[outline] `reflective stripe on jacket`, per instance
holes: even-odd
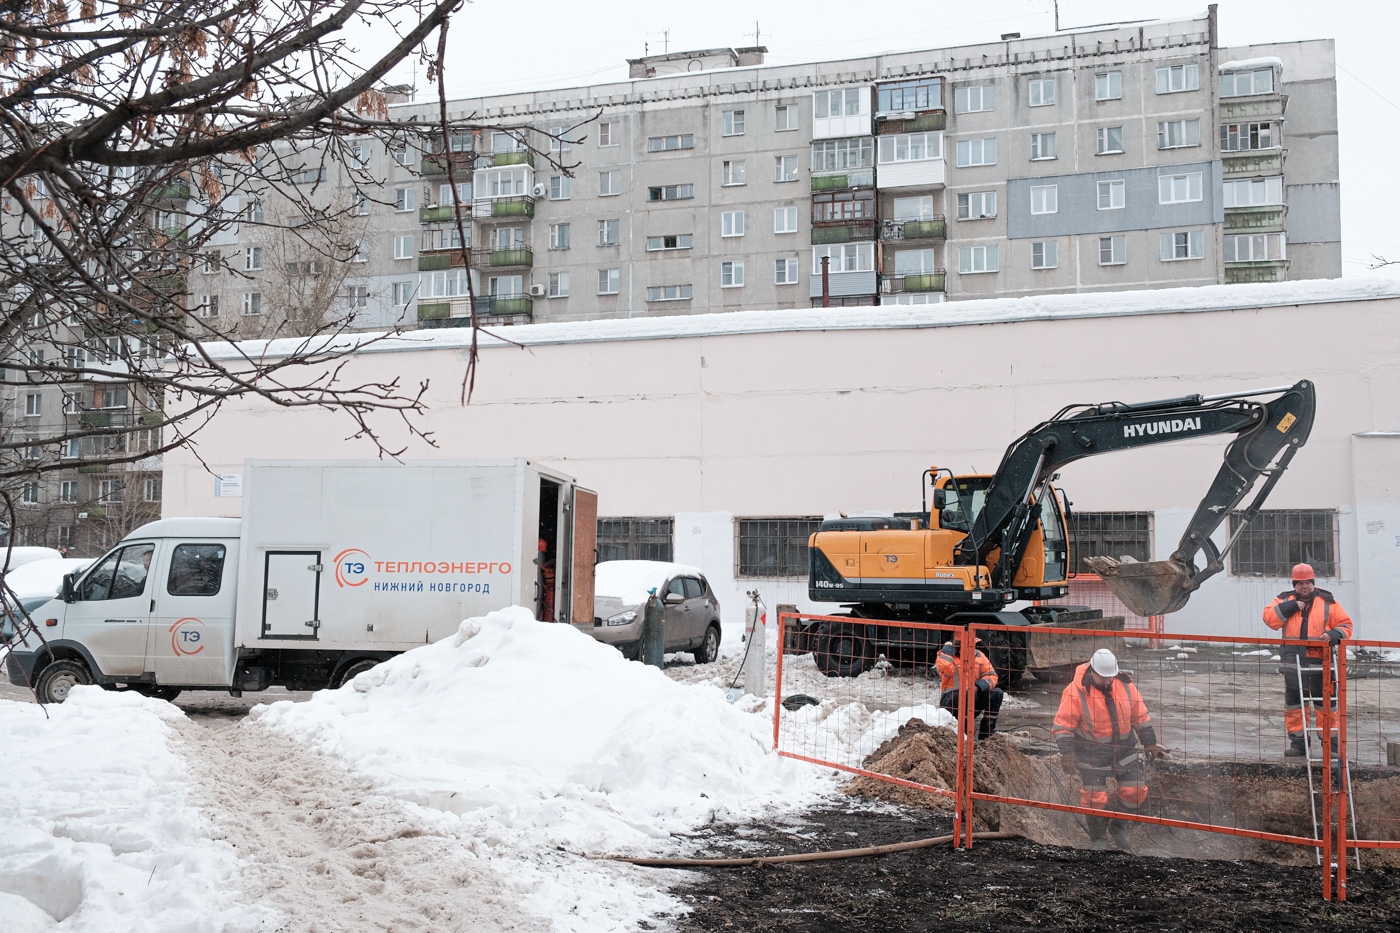
[[[1136,745],[1134,730],[1150,728],[1150,717],[1137,687],[1122,673],[1111,682],[1112,706],[1111,712],[1107,693],[1090,680],[1088,662],[1078,666],[1071,682],[1063,691],[1060,706],[1054,720],[1052,732],[1059,743],[1074,739],[1095,744]]]
[[[1291,590],[1279,594],[1263,612],[1263,620],[1271,629],[1282,630],[1283,638],[1319,640],[1317,645],[1307,647],[1306,653],[1308,657],[1322,658],[1324,646],[1321,641],[1331,629],[1343,629],[1345,638],[1352,638],[1352,620],[1329,591],[1315,588],[1313,596],[1306,604]],[[1285,617],[1279,607],[1290,600],[1296,602],[1299,608]],[[1296,654],[1301,645],[1295,644],[1286,644],[1281,647],[1281,652],[1291,649],[1290,654]]]
[[[956,642],[950,641],[944,645],[937,655],[936,666],[941,678],[941,690],[945,692],[959,689],[960,681],[960,660],[956,653],[958,649]],[[991,688],[997,686],[997,675],[994,668],[982,651],[977,650],[975,660],[978,680],[987,679]]]

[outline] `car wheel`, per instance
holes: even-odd
[[[369,670],[378,665],[380,661],[376,659],[361,659],[350,664],[341,672],[335,685],[336,689],[354,680],[356,676]]]
[[[144,696],[165,701],[170,703],[182,693],[181,688],[168,686],[134,685],[132,689]]]
[[[92,685],[93,677],[83,662],[71,660],[55,661],[42,670],[35,686],[40,702],[50,704],[62,704],[67,698],[72,688],[79,685]]]
[[[818,628],[816,636],[813,640],[813,653],[818,669],[829,677],[850,677],[859,675],[872,666],[875,659],[875,645],[867,635],[866,626],[861,624],[823,622]]]
[[[718,656],[721,635],[717,625],[712,624],[707,630],[701,644],[693,650],[694,657],[697,664],[706,664],[715,661]]]

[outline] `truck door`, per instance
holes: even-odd
[[[148,638],[153,605],[152,586],[148,586],[148,577],[157,547],[156,542],[132,542],[119,546],[95,564],[81,579],[75,588],[76,601],[65,606],[63,638],[80,643],[89,650],[101,674],[111,676],[140,676],[146,669]]]
[[[322,568],[320,550],[265,551],[261,638],[269,639],[288,639],[317,640],[320,625],[319,612],[319,585]]]
[[[153,578],[152,591],[156,604],[152,650],[157,683],[164,685],[228,685],[232,669],[228,656],[232,646],[237,573],[237,553],[221,542],[176,542],[169,549],[161,575]]]
[[[596,559],[597,513],[597,493],[576,486],[572,488],[570,570],[567,581],[570,591],[564,605],[572,607],[571,617],[560,621],[570,621],[582,625],[591,625],[594,615],[594,578]]]

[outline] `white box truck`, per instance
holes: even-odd
[[[463,461],[246,461],[242,518],[167,518],[138,528],[82,573],[66,576],[61,594],[30,614],[42,634],[16,642],[6,662],[11,684],[33,684],[44,702],[61,702],[73,685],[95,683],[171,698],[183,689],[260,690],[276,684],[299,690],[337,686],[389,656],[450,635],[463,619],[511,605],[534,606],[537,619],[592,624],[597,496],[566,475],[526,459]]]

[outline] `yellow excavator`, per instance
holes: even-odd
[[[807,632],[818,666],[830,676],[854,676],[871,667],[880,654],[893,663],[927,664],[945,636],[943,631],[879,625],[882,620],[966,624],[977,622],[1023,626],[1056,621],[1058,609],[1038,605],[1012,613],[1004,607],[1017,600],[1047,600],[1068,595],[1069,549],[1064,520],[1070,505],[1053,484],[1061,467],[1087,457],[1211,435],[1232,435],[1222,466],[1169,559],[1144,562],[1108,557],[1088,558],[1087,564],[1131,611],[1147,617],[1179,610],[1203,582],[1223,569],[1224,559],[1309,436],[1315,411],[1315,387],[1309,380],[1291,386],[1209,396],[1199,395],[1133,404],[1114,402],[1070,406],[1013,441],[994,474],[961,476],[935,466],[923,473],[920,511],[883,516],[827,519],[809,539],[809,596],[812,601],[841,603],[851,621],[817,623]],[[1027,639],[1008,636],[992,647],[992,660],[1009,684],[1018,680]],[[1266,478],[1224,548],[1217,548],[1210,536],[1237,507],[1262,475]],[[1196,566],[1196,555],[1205,554],[1205,567]]]

